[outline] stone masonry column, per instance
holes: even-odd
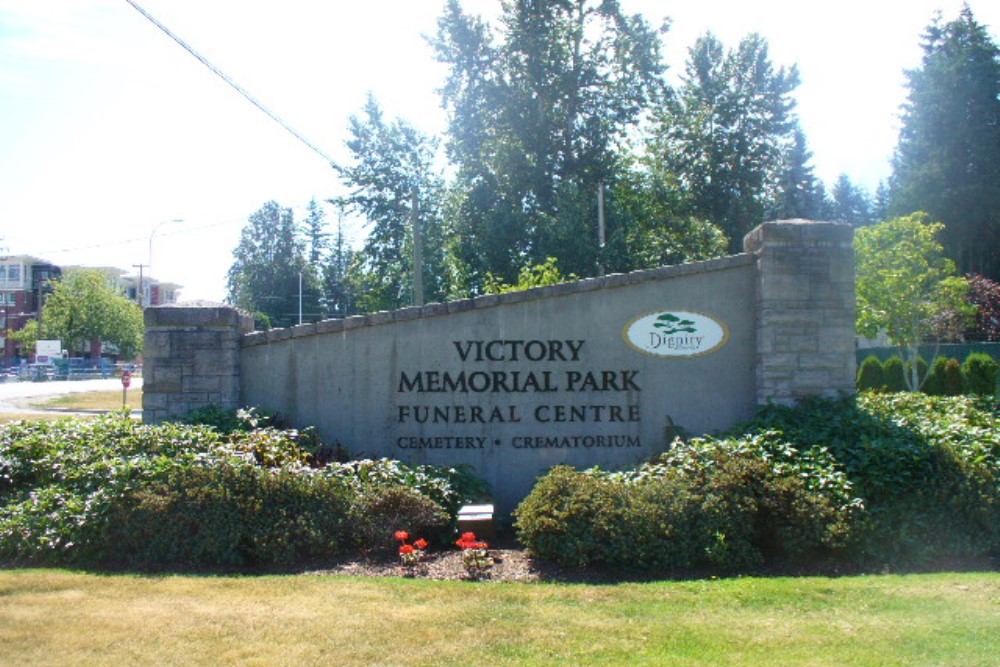
[[[836,397],[855,393],[855,310],[853,228],[847,224],[798,220],[766,222],[744,237],[744,250],[756,258],[756,306],[757,310],[756,401],[762,405],[770,402],[789,405],[806,396]]]
[[[241,336],[253,329],[253,317],[229,306],[184,304],[149,307],[144,312],[145,324],[143,382],[143,422],[156,423],[180,416],[192,409],[214,405],[227,409],[239,408],[240,383],[239,368]]]

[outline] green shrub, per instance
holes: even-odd
[[[962,387],[961,364],[956,358],[939,357],[935,359],[930,376],[923,390],[927,395],[944,396],[956,396],[962,394]]]
[[[945,364],[942,383],[943,395],[948,396],[958,396],[963,394],[963,382],[961,370],[961,364],[956,358],[950,358]]]
[[[0,424],[0,561],[92,565],[108,562],[161,566],[252,566],[296,563],[355,549],[369,549],[386,544],[394,529],[411,526],[415,530],[439,528],[478,485],[469,470],[426,466],[411,467],[389,460],[320,466],[308,450],[316,441],[313,433],[269,427],[234,431],[225,436],[210,427],[172,424],[144,426],[121,414],[94,420]]]
[[[767,406],[751,421],[723,436],[680,443],[653,462],[625,472],[582,471],[559,466],[542,478],[516,512],[519,538],[538,558],[568,565],[602,564],[660,571],[705,567],[741,572],[759,565],[809,565],[825,561],[867,567],[909,567],[1000,555],[1000,405],[989,399],[870,393],[842,401],[810,400],[797,407]]]
[[[110,536],[117,549],[111,559],[129,563],[146,565],[221,566],[242,566],[288,564],[334,555],[354,545],[349,511],[355,495],[341,480],[287,469],[266,469],[242,461],[234,465],[179,466],[163,478],[129,493],[113,508]]]
[[[886,392],[899,392],[907,390],[904,377],[904,366],[902,360],[897,356],[892,356],[883,363],[883,381]]]
[[[602,564],[633,569],[664,571],[707,567],[727,571],[743,571],[765,563],[800,564],[827,557],[846,547],[856,507],[849,496],[849,485],[814,460],[799,459],[793,450],[760,440],[699,440],[678,444],[656,462],[625,473],[608,473],[597,470],[578,472],[562,465],[543,477],[516,511],[518,537],[537,557],[566,565]],[[762,455],[764,448],[783,461],[779,466]],[[816,473],[809,482],[807,469]],[[822,477],[831,483],[823,489]]]
[[[990,355],[983,353],[972,353],[966,359],[962,366],[963,384],[965,393],[980,395],[992,395],[996,393],[997,386],[998,364]]]
[[[351,526],[357,544],[363,549],[384,550],[400,546],[393,536],[396,530],[404,530],[415,535],[420,535],[439,543],[444,543],[444,531],[449,525],[449,516],[438,504],[412,488],[397,485],[371,487],[357,495],[350,512]]]
[[[857,536],[857,558],[866,563],[897,565],[920,564],[948,558],[977,558],[1000,552],[1000,413],[996,404],[964,397],[932,397],[901,392],[896,394],[869,394],[838,402],[811,400],[795,408],[768,406],[750,423],[739,428],[741,432],[779,435],[805,452],[818,447],[825,448],[846,475],[866,507],[865,519]]]
[[[935,396],[939,396],[944,395],[944,379],[948,358],[939,356],[933,360],[930,374],[922,389],[925,394]]]
[[[860,391],[880,390],[884,385],[883,372],[883,365],[880,359],[875,355],[869,355],[862,363],[859,368],[857,376],[857,389]]]

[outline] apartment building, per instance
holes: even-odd
[[[48,281],[57,279],[63,274],[59,267],[43,259],[26,255],[0,256],[0,339],[4,360],[17,356],[18,351],[16,345],[10,338],[10,333],[17,331],[30,319],[37,319],[44,295],[52,289]]]
[[[10,334],[19,330],[31,319],[39,319],[45,295],[51,292],[52,288],[48,281],[59,280],[66,271],[88,267],[73,266],[61,267],[40,258],[24,255],[0,256],[0,348],[2,352],[2,361],[9,362],[20,355],[16,344],[10,338]],[[106,274],[113,287],[123,290],[127,297],[143,306],[160,305],[176,302],[181,285],[145,276],[128,275],[126,271],[113,267],[94,267]],[[96,340],[91,346],[91,356],[100,356],[101,344]]]

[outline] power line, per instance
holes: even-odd
[[[241,95],[304,144],[334,167],[336,166],[334,160],[323,151],[299,133],[255,98],[248,92],[165,26],[132,0],[125,1],[199,61],[233,88]]]
[[[35,254],[54,254],[113,247],[127,245],[134,243],[148,241],[148,235],[144,236],[110,242],[53,250],[47,250],[41,251]],[[185,234],[211,228],[244,223],[246,220],[240,219],[227,221],[208,224],[160,233],[159,236],[168,236]]]

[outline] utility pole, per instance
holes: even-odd
[[[603,261],[603,252],[606,243],[605,232],[604,199],[604,183],[603,179],[598,182],[598,238],[601,260],[599,264],[599,275],[603,276],[605,272]]]
[[[411,198],[411,226],[413,237],[413,275],[414,305],[419,307],[424,305],[424,294],[422,274],[422,237],[418,219],[417,203],[418,201],[418,190],[416,186],[412,189]]]
[[[137,302],[141,308],[145,307],[144,301],[143,280],[143,269],[149,265],[141,263],[139,264],[133,264],[132,266],[139,269],[139,277],[137,293]]]

